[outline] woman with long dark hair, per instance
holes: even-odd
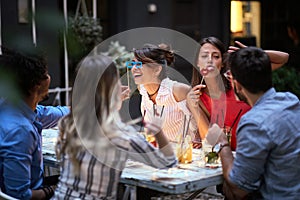
[[[193,115],[197,123],[201,139],[204,139],[208,130],[209,124],[217,123],[221,127],[225,129],[229,129],[231,133],[231,147],[234,151],[236,147],[236,137],[235,133],[240,117],[250,109],[250,107],[242,96],[235,92],[234,88],[231,83],[230,66],[227,65],[227,53],[230,53],[240,48],[245,48],[246,46],[239,42],[235,42],[239,47],[230,46],[228,52],[223,44],[217,37],[208,37],[202,39],[200,42],[200,47],[196,57],[196,68],[193,68],[192,83],[192,88],[187,97],[187,104]],[[287,62],[289,56],[287,53],[273,50],[265,50],[269,57],[272,63],[272,69],[274,70],[280,67]]]

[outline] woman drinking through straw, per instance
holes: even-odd
[[[196,62],[197,69],[193,67],[192,84],[193,88],[189,93],[187,97],[187,104],[197,122],[201,139],[205,139],[209,125],[215,123],[224,128],[224,130],[230,130],[231,138],[231,146],[232,150],[236,150],[236,137],[235,133],[240,117],[248,111],[251,108],[242,96],[238,95],[238,100],[235,94],[235,89],[232,85],[231,80],[231,74],[225,58],[227,57],[225,45],[217,38],[213,37],[208,37],[201,40]],[[289,56],[287,53],[273,50],[264,50],[270,58],[272,65],[272,71],[280,67],[287,62]],[[227,53],[231,53],[240,48],[246,48],[246,46],[239,42],[235,42],[239,47],[230,46]]]

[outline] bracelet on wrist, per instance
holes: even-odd
[[[54,191],[52,187],[50,186],[46,187],[42,188],[42,189],[45,194],[45,199],[49,200],[54,194]]]

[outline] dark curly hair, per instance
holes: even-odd
[[[30,95],[30,90],[35,86],[41,83],[41,81],[47,79],[48,69],[45,56],[36,52],[27,53],[27,55],[21,53],[4,47],[2,47],[2,55],[0,55],[0,70],[9,74],[14,78],[14,82],[16,83],[18,88],[20,91],[21,95],[26,96]]]

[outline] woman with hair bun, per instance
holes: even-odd
[[[163,44],[156,45],[150,44],[146,44],[140,49],[134,49],[134,58],[130,66],[135,83],[138,85],[139,91],[142,97],[141,104],[141,111],[146,121],[150,115],[159,115],[164,117],[164,121],[162,126],[162,130],[169,140],[175,142],[178,135],[183,133],[184,122],[188,133],[189,133],[194,141],[195,131],[197,134],[197,127],[192,118],[188,127],[187,124],[190,118],[191,114],[186,105],[186,96],[191,88],[189,85],[172,80],[168,77],[167,73],[168,67],[171,67],[175,61],[174,54],[169,45]]]

